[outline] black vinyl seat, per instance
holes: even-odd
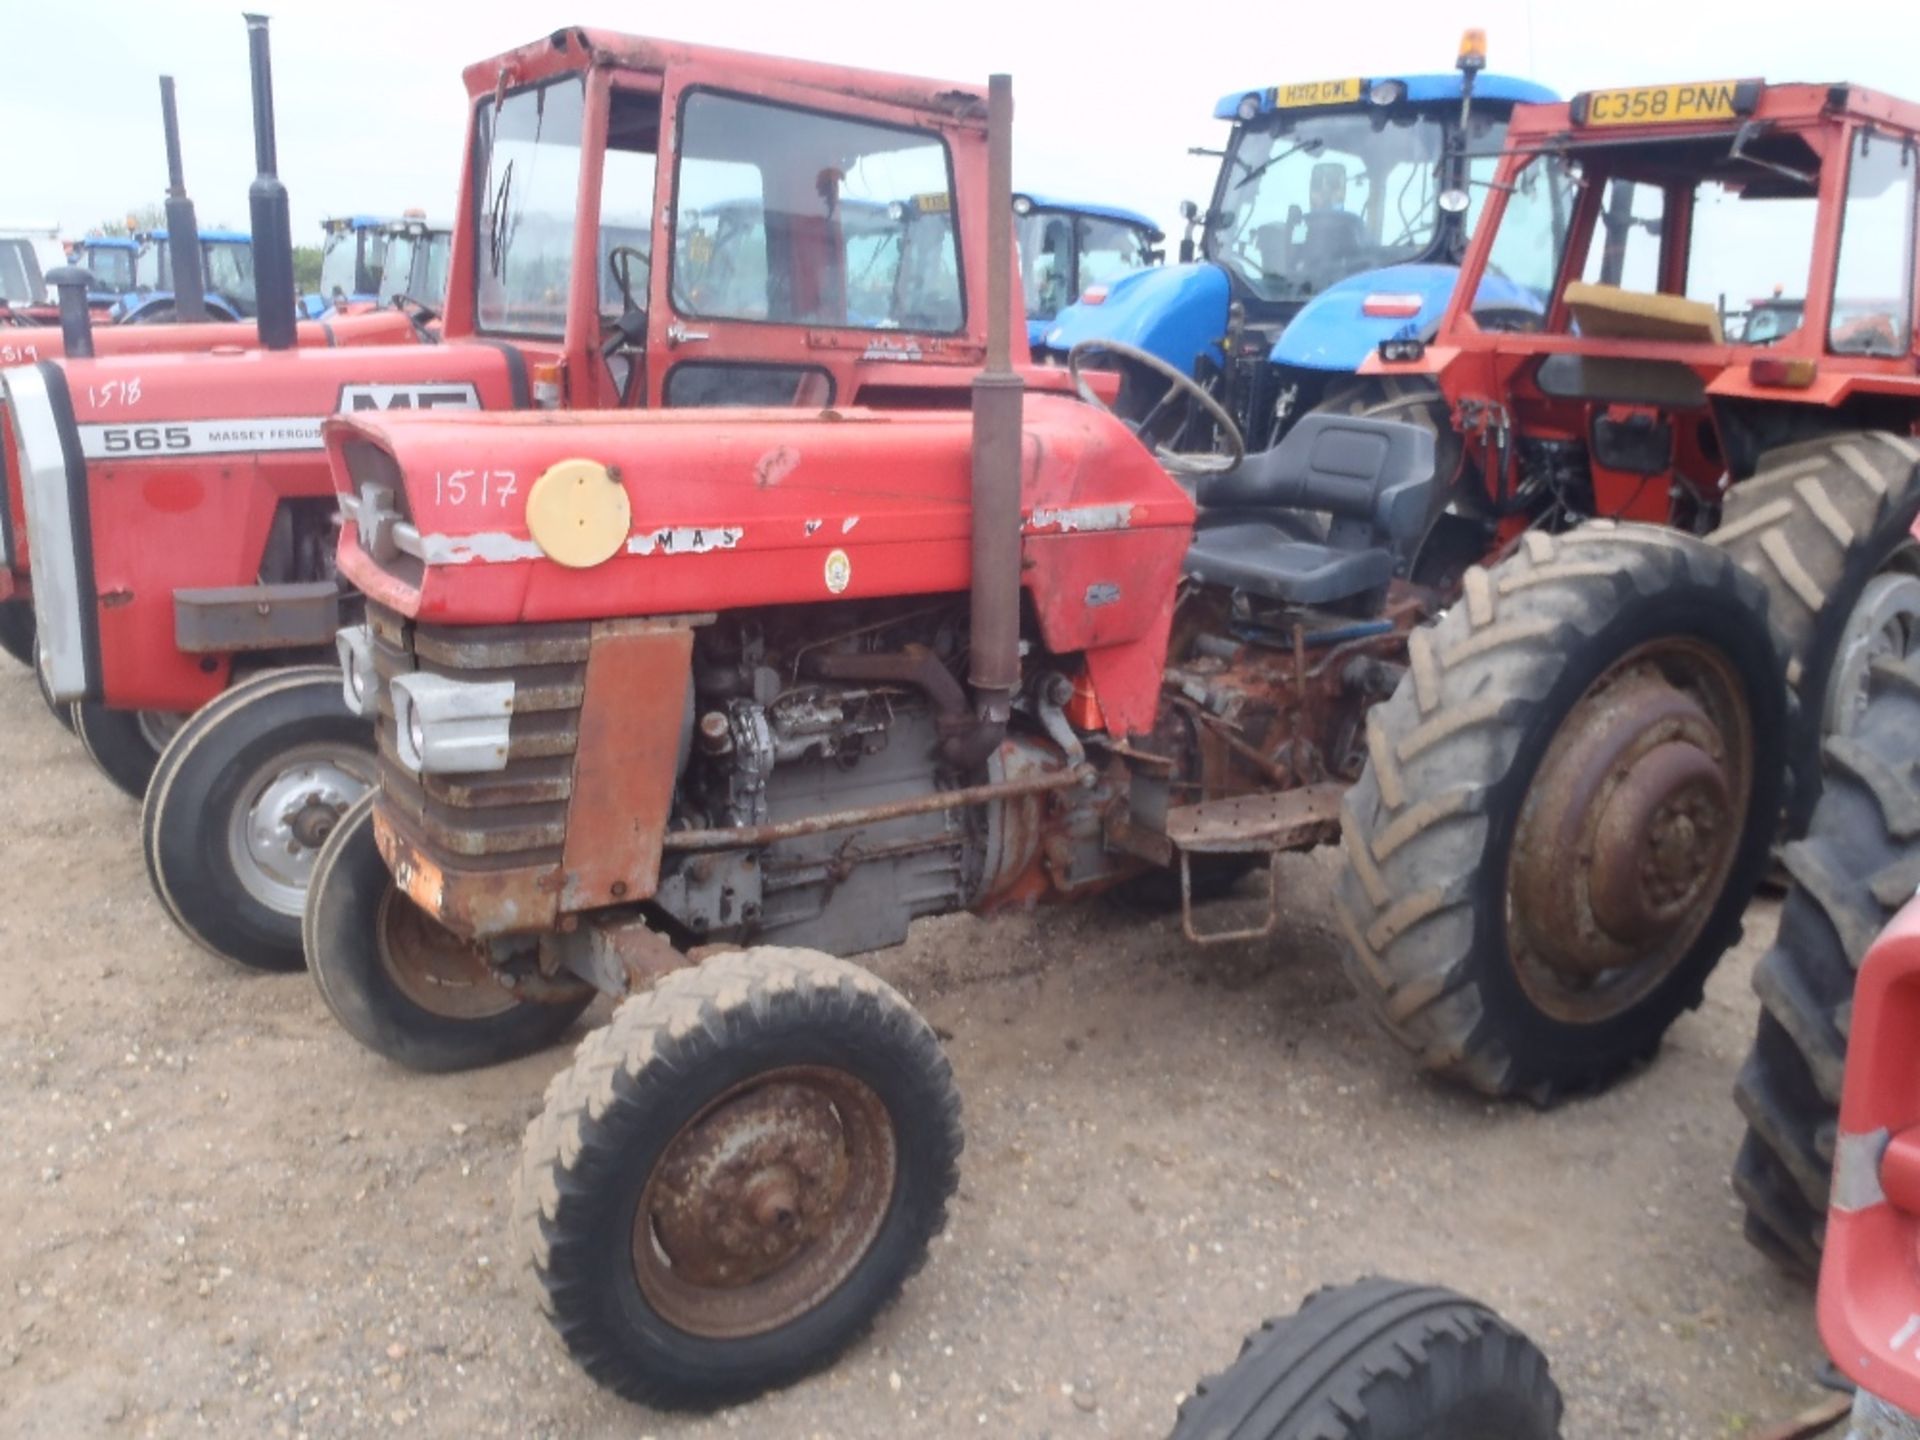
[[[1434,435],[1415,425],[1359,417],[1309,413],[1296,424],[1279,446],[1249,456],[1232,471],[1200,477],[1195,494],[1201,510],[1185,565],[1188,576],[1291,605],[1324,607],[1379,591],[1405,566],[1428,523],[1435,482]],[[1311,539],[1297,512],[1321,512],[1332,518],[1323,541]]]

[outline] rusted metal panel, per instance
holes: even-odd
[[[1337,838],[1341,800],[1347,786],[1339,782],[1323,782],[1291,790],[1230,796],[1170,810],[1167,823],[1167,836],[1178,849],[1202,853],[1236,853],[1297,848]]]
[[[174,595],[175,641],[181,651],[198,654],[331,646],[339,624],[340,589],[336,581],[329,581],[175,590]]]
[[[692,629],[685,624],[618,621],[595,624],[591,636],[584,701],[580,710],[563,863],[565,877],[561,906],[570,912],[644,898],[654,893],[678,772],[691,680]]]
[[[556,864],[446,870],[391,810],[384,791],[374,809],[374,830],[378,847],[399,888],[433,919],[459,935],[474,938],[544,932],[552,928],[557,919],[561,872]]]

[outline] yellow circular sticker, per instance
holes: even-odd
[[[847,590],[851,577],[851,562],[847,552],[841,549],[835,549],[826,557],[824,572],[826,586],[830,593],[839,594]]]
[[[529,533],[547,556],[568,568],[590,568],[616,555],[625,543],[631,527],[631,503],[623,485],[604,464],[586,459],[569,459],[555,463],[536,480],[528,493],[526,516]]]

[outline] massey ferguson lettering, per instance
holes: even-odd
[[[82,454],[89,460],[266,452],[315,451],[322,449],[322,416],[244,417],[211,420],[136,424],[80,424]],[[339,397],[338,412],[482,409],[476,387],[471,382],[404,384],[356,384],[344,386]]]

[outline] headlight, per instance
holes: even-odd
[[[375,686],[371,633],[368,625],[341,628],[336,635],[336,648],[342,669],[343,697],[348,710],[360,718],[371,718],[374,713],[373,693]]]
[[[1012,202],[1012,207],[1015,214],[1023,216],[1030,214],[1033,209],[1033,203],[1030,197],[1023,195],[1016,195]]]
[[[498,772],[506,767],[515,687],[513,681],[475,682],[422,672],[395,676],[391,688],[396,724],[396,752],[405,767],[419,774],[466,774]]]
[[[1253,120],[1260,113],[1260,100],[1258,95],[1249,93],[1240,101],[1236,112],[1239,119],[1244,122]]]
[[[1376,81],[1370,88],[1368,98],[1374,106],[1390,106],[1402,100],[1406,94],[1406,86],[1404,82],[1397,80]]]

